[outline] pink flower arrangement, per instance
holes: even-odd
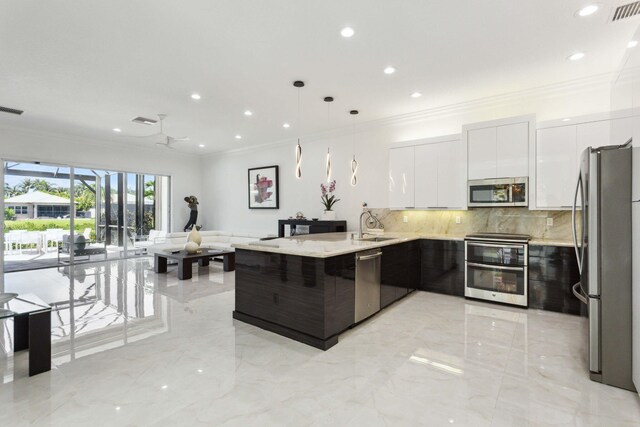
[[[324,206],[326,211],[331,211],[333,206],[337,202],[341,200],[336,198],[336,197],[333,193],[336,188],[336,181],[334,180],[330,182],[328,187],[323,183],[320,185],[321,189],[321,201]]]

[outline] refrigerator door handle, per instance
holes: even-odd
[[[588,305],[588,300],[584,295],[581,287],[581,283],[579,282],[572,286],[572,291],[573,293],[583,304]]]
[[[589,298],[588,310],[589,324],[589,361],[590,371],[597,373],[601,372],[600,349],[600,299]]]
[[[577,228],[576,213],[577,205],[578,193],[582,186],[582,177],[580,173],[577,180],[575,191],[573,203],[572,208],[572,233],[575,252],[578,265],[578,269],[581,274],[582,270],[582,259],[580,246],[578,245],[577,238]],[[580,242],[582,243],[584,239]]]

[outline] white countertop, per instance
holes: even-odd
[[[423,239],[454,240],[463,240],[465,236],[435,235],[429,235],[417,233],[386,233],[378,235],[366,235],[365,238],[383,238],[388,240],[377,242],[355,239],[351,239],[352,232],[347,233],[323,233],[273,239],[272,240],[233,244],[233,248],[312,257],[324,258],[367,250],[414,240]]]
[[[244,243],[231,244],[233,248],[319,258],[324,258],[362,251],[419,239],[446,240],[453,240],[460,241],[464,240],[464,236],[417,233],[403,233],[385,232],[384,234],[366,235],[367,238],[379,237],[389,239],[380,242],[352,239],[350,235],[358,233],[329,233],[313,234]],[[534,238],[528,243],[532,245],[557,246],[574,246],[571,241],[554,239]]]

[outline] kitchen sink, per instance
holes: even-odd
[[[374,242],[381,242],[395,239],[391,237],[370,237],[368,238],[364,238],[360,239],[363,241]]]

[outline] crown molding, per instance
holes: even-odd
[[[618,71],[598,74],[582,78],[549,84],[466,101],[383,118],[359,123],[354,126],[346,126],[300,136],[301,144],[349,135],[355,131],[359,133],[364,131],[379,128],[408,125],[422,122],[436,118],[466,113],[518,102],[529,97],[557,97],[565,94],[578,92],[593,88],[604,87],[609,88],[611,84],[618,76]],[[257,150],[261,150],[283,145],[296,143],[297,138],[289,138],[285,140],[281,140],[239,148],[209,152],[202,158],[214,158],[221,155],[235,155]]]

